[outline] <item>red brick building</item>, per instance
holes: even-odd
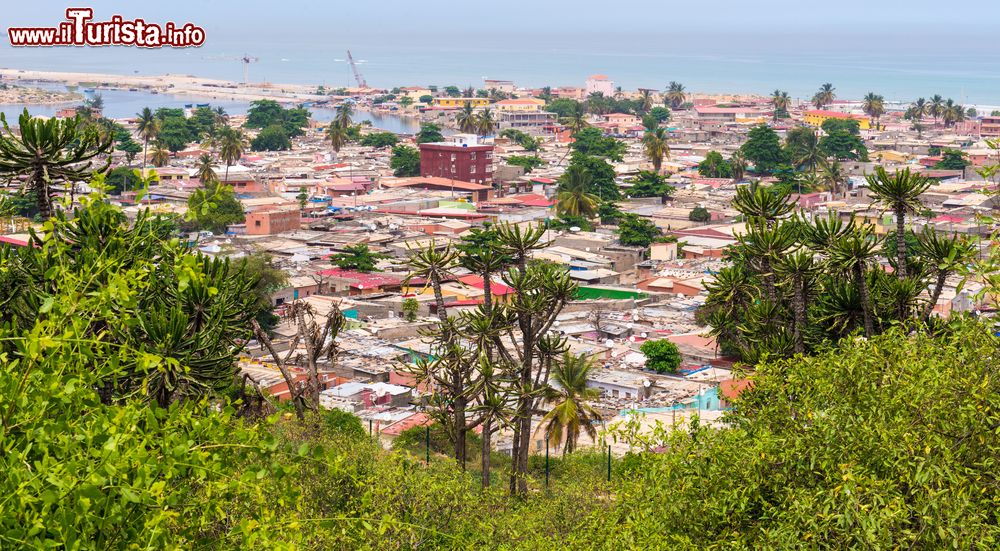
[[[488,184],[492,182],[492,176],[493,146],[478,144],[474,138],[470,140],[461,140],[454,143],[445,142],[420,144],[420,157],[421,175],[427,177],[437,177],[482,184]]]
[[[255,211],[247,214],[245,222],[247,235],[271,235],[288,231],[294,231],[300,229],[301,223],[301,216],[298,207],[292,208],[276,209]]]

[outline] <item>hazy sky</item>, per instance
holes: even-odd
[[[117,13],[127,17],[195,22],[222,36],[249,30],[276,29],[283,33],[299,32],[353,36],[390,31],[418,35],[435,34],[504,33],[518,30],[568,32],[610,32],[615,34],[664,29],[739,30],[765,33],[805,27],[827,30],[872,31],[906,28],[936,29],[950,34],[965,26],[996,25],[1000,11],[997,0],[970,0],[946,2],[939,0],[843,0],[823,4],[798,0],[719,0],[711,1],[641,0],[592,1],[542,0],[463,1],[445,0],[332,0],[174,0],[153,2],[128,0],[88,0],[68,4],[93,7],[98,18]],[[58,19],[68,3],[45,0],[18,2],[7,0],[3,9],[5,24],[44,23]]]
[[[250,70],[250,79],[349,86],[354,81],[343,59],[351,49],[369,83],[378,86],[417,84],[474,84],[486,77],[515,79],[520,85],[580,85],[589,73],[606,73],[622,87],[661,87],[676,79],[698,92],[748,91],[767,93],[779,86],[796,97],[809,97],[819,84],[832,81],[845,97],[859,97],[872,89],[901,100],[938,93],[969,101],[1000,103],[1000,51],[996,47],[1000,0],[841,0],[824,4],[799,0],[611,0],[600,2],[592,0],[325,0],[2,0],[2,26],[50,26],[62,21],[66,5],[94,7],[96,20],[108,20],[114,14],[156,22],[194,23],[205,28],[207,39],[203,48],[182,50],[143,50],[135,48],[12,48],[0,38],[0,67],[140,74],[182,73],[236,80],[243,79],[238,58],[244,54],[260,57]]]

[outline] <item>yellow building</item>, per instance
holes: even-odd
[[[434,105],[440,107],[450,107],[461,108],[467,103],[471,104],[474,107],[485,107],[490,104],[490,100],[487,98],[459,98],[443,97],[434,99]]]
[[[833,119],[856,120],[859,124],[860,129],[867,130],[871,129],[871,121],[867,116],[824,110],[812,110],[803,112],[803,121],[811,126],[820,127],[827,119]]]
[[[537,98],[520,98],[516,99],[510,99],[499,101],[492,106],[497,112],[539,112],[545,105],[545,101]]]

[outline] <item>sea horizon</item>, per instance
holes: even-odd
[[[938,41],[921,42],[887,33],[873,39],[844,34],[790,32],[778,37],[780,47],[747,34],[695,32],[612,36],[593,41],[578,36],[546,35],[488,36],[410,41],[404,35],[383,41],[336,36],[313,44],[277,33],[250,44],[246,40],[220,37],[200,48],[148,50],[121,47],[91,48],[61,48],[55,57],[51,49],[0,47],[2,65],[15,69],[104,73],[128,75],[180,74],[242,82],[243,68],[238,58],[246,54],[259,59],[249,67],[250,82],[323,85],[328,88],[357,85],[345,57],[350,48],[368,85],[385,88],[416,85],[482,86],[483,78],[513,80],[517,86],[582,86],[589,74],[604,74],[625,90],[643,88],[664,89],[671,80],[681,82],[689,92],[711,94],[768,94],[776,89],[787,91],[793,98],[806,100],[826,81],[834,84],[839,99],[859,99],[869,91],[883,95],[889,102],[908,102],[939,93],[962,104],[1000,105],[1000,54],[988,47],[989,37],[976,33],[942,35]]]

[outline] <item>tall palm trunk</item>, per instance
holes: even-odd
[[[938,272],[934,289],[931,294],[928,304],[927,304],[923,313],[923,319],[928,320],[941,294],[947,278],[947,272],[943,270],[939,270]]]
[[[905,229],[904,210],[900,205],[895,209],[896,223],[896,246],[897,274],[899,279],[905,279],[907,276],[906,253]]]
[[[866,337],[872,337],[874,332],[873,324],[870,301],[870,295],[864,271],[864,266],[860,264],[855,269],[855,275],[862,304],[862,309],[865,333]]]
[[[803,330],[806,326],[806,309],[805,284],[802,275],[796,274],[793,279],[794,293],[793,305],[794,325],[793,329],[794,349],[796,353],[805,353]]]
[[[486,489],[490,486],[491,480],[491,446],[492,416],[486,412],[482,426],[481,453],[481,478],[482,488]]]
[[[143,165],[142,167],[143,171],[143,175],[145,175],[145,170],[147,163],[148,137],[144,139],[143,156]]]

